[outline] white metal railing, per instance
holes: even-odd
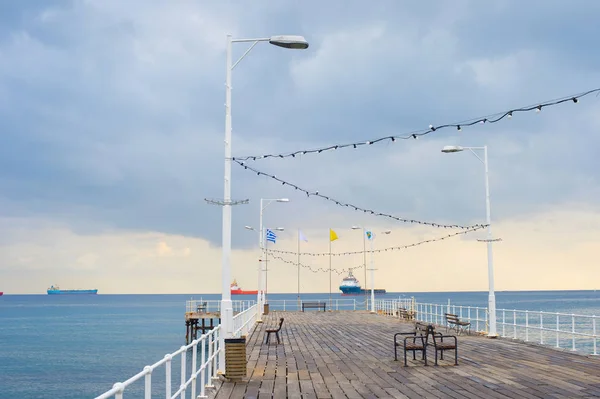
[[[186,313],[197,312],[219,312],[220,310],[221,300],[206,300],[200,299],[198,300],[190,300],[186,301]],[[240,312],[251,307],[251,306],[257,302],[254,300],[237,300],[232,302],[233,310],[235,312]]]
[[[365,301],[358,301],[355,299],[332,299],[330,307],[329,297],[325,299],[307,299],[298,301],[297,299],[293,300],[268,300],[269,310],[288,311],[301,311],[303,302],[319,302],[326,303],[327,309],[336,310],[365,310]]]
[[[144,367],[142,371],[125,381],[115,383],[110,390],[96,397],[95,399],[106,399],[110,398],[123,399],[125,389],[140,379],[144,378],[144,399],[152,399],[152,379],[154,370],[164,365],[165,373],[164,385],[166,398],[173,399],[179,397],[184,399],[189,388],[192,398],[196,398],[198,377],[200,381],[200,388],[199,397],[206,397],[205,392],[206,388],[212,387],[212,378],[216,377],[216,371],[218,367],[218,355],[222,349],[219,344],[220,325],[191,343],[170,354],[165,355],[163,359],[149,366]],[[172,362],[178,355],[180,359],[180,368],[179,372],[181,384],[176,392],[172,394]],[[190,350],[192,355],[191,368],[188,379],[187,366],[187,355]],[[198,352],[200,348],[200,362],[198,362]]]
[[[233,336],[237,338],[248,334],[248,333],[253,326],[255,326],[258,314],[258,306],[259,305],[255,304],[247,309],[239,313],[233,317]]]
[[[509,309],[496,309],[498,332],[501,337],[529,342],[533,342],[558,348],[565,348],[587,354],[598,355],[600,335],[599,326],[599,317],[594,315],[584,315],[550,312]],[[484,307],[463,306],[450,304],[449,300],[447,304],[418,303],[412,299],[382,300],[375,300],[375,308],[378,313],[397,317],[400,308],[412,311],[416,320],[443,326],[447,326],[444,313],[450,313],[458,315],[459,319],[471,322],[471,326],[477,333],[488,333],[488,309]]]
[[[135,392],[133,387],[130,393],[138,393],[142,391],[145,399],[152,399],[153,372],[158,368],[165,366],[164,380],[165,398],[171,399],[191,397],[192,398],[207,398],[206,389],[213,387],[212,382],[217,376],[217,370],[219,370],[219,354],[224,349],[220,347],[219,340],[221,332],[221,327],[217,326],[189,344],[172,353],[165,355],[163,359],[149,366],[144,367],[142,371],[125,381],[115,383],[111,389],[96,397],[95,399],[106,399],[110,398],[123,399],[125,389],[143,378],[144,382],[143,390],[138,387]],[[247,334],[256,324],[258,306],[254,304],[246,309],[241,306],[237,308],[240,312],[233,317],[233,334],[235,338]],[[178,377],[173,375],[173,360],[180,356],[180,365],[179,370],[180,383],[179,387],[173,394],[173,380]],[[192,359],[189,365],[188,354],[191,350]],[[233,301],[246,304],[253,301]],[[188,303],[194,301],[188,301],[186,308],[194,304]],[[190,391],[190,396],[186,395]]]

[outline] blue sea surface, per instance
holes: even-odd
[[[92,398],[110,389],[115,382],[123,381],[141,371],[143,367],[154,363],[185,344],[184,316],[186,299],[219,299],[220,295],[189,295],[92,295],[88,296],[6,295],[0,297],[0,399],[51,399]],[[600,291],[537,291],[533,292],[496,292],[497,308],[569,313],[600,316]],[[376,298],[414,297],[418,302],[446,304],[450,298],[452,305],[487,306],[487,292],[387,293]],[[283,299],[293,302],[297,299],[296,294],[268,294],[273,309]],[[346,301],[356,299],[359,308],[363,306],[364,296],[348,297],[333,293],[332,298]],[[302,294],[302,300],[328,299],[330,294]],[[139,397],[140,388],[125,396],[127,398]],[[255,299],[255,296],[236,296],[232,299]]]

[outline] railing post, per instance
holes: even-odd
[[[471,318],[471,306],[468,306],[467,308],[468,318],[470,322],[472,321]],[[477,332],[477,327],[476,330]]]
[[[544,343],[543,339],[543,332],[544,334],[543,325],[543,312],[540,312],[540,344],[544,345],[542,344]]]
[[[212,331],[207,334],[208,354],[208,359],[212,359],[211,360],[206,362],[208,384],[205,385],[208,387],[213,387],[212,382],[212,377],[214,373],[212,355],[213,357],[213,346],[214,332],[214,328]]]
[[[516,329],[517,325],[516,320],[516,309],[513,309],[513,339],[517,339],[517,333]]]
[[[123,399],[123,392],[125,388],[122,383],[118,382],[113,385],[113,388],[117,388],[120,389],[116,392],[115,396],[115,399]]]
[[[560,337],[560,326],[559,315],[557,312],[556,317],[556,348],[560,348],[559,335]]]
[[[192,367],[191,374],[193,375],[191,385],[191,398],[196,398],[196,389],[197,377],[195,376],[197,369],[197,352],[198,340],[193,341],[194,344],[192,348],[193,351],[192,356]],[[152,398],[148,397],[144,399],[150,399]]]
[[[529,335],[529,324],[528,320],[529,316],[529,312],[527,309],[525,312],[525,341],[528,341]]]
[[[598,355],[597,350],[597,338],[596,321],[596,317],[594,314],[592,317],[593,337],[593,355]]]
[[[572,351],[574,351],[576,350],[575,337],[575,316],[572,314]]]
[[[207,367],[206,360],[207,359],[206,352],[206,335],[203,335],[203,336],[200,341],[202,346],[201,349],[201,371],[200,375],[201,379],[200,384],[200,397],[204,398],[205,396],[206,374],[206,365]]]
[[[283,303],[283,311],[286,311],[286,300],[284,300]]]
[[[354,310],[356,311],[356,299],[353,299]]]
[[[186,392],[184,388],[186,381],[187,372],[186,371],[186,349],[184,345],[180,348],[183,352],[181,354],[181,375],[180,382],[181,380],[180,388],[182,391],[180,394],[180,399],[185,399],[185,392]]]
[[[484,321],[486,330],[484,331],[489,332],[489,321],[490,317],[489,308],[484,308],[485,321],[484,319]]]
[[[166,399],[171,399],[171,362],[172,358],[171,354],[164,355],[167,360],[166,359],[165,370],[165,378],[166,376],[165,385]]]
[[[505,309],[502,309],[502,335],[503,337],[507,336],[505,334]]]
[[[144,370],[146,372],[145,379],[145,387],[144,398],[147,399],[151,399],[152,394],[151,383],[151,379],[152,369],[150,366],[146,366],[145,365]]]

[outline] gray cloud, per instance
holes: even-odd
[[[66,222],[78,231],[119,228],[201,236],[219,244],[221,208],[204,204],[203,197],[222,197],[225,33],[249,37],[280,33],[302,33],[312,42],[307,51],[286,51],[270,46],[257,46],[234,72],[234,155],[279,152],[402,133],[440,123],[453,122],[590,88],[598,82],[598,56],[583,50],[598,34],[590,3],[532,2],[503,1],[492,5],[472,1],[419,3],[408,6],[389,1],[368,8],[343,2],[240,6],[157,2],[93,1],[4,9],[0,36],[0,191],[7,216],[47,215]],[[438,151],[444,144],[490,145],[493,217],[503,218],[570,201],[598,202],[595,154],[598,100],[593,97],[576,105],[569,104],[490,126],[439,132],[425,139],[286,160],[256,161],[257,168],[356,205],[410,218],[466,224],[483,222],[483,169],[476,159],[468,154],[444,155]],[[251,199],[251,203],[234,208],[234,245],[253,245],[256,237],[243,231],[243,224],[257,225],[259,197],[290,197],[293,203],[269,207],[267,222],[292,226],[367,223],[374,220],[297,193],[233,165],[233,197]],[[236,56],[243,54],[244,46],[235,46]]]

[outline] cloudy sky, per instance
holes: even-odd
[[[481,1],[472,0],[403,2],[293,1],[240,2],[109,0],[53,1],[0,1],[0,290],[9,293],[42,293],[51,283],[66,288],[99,288],[101,293],[218,293],[221,279],[221,208],[203,200],[223,197],[223,157],[225,52],[226,34],[246,38],[285,34],[303,34],[311,45],[307,50],[286,50],[262,42],[233,70],[233,156],[279,153],[398,135],[522,107],[600,87],[600,56],[597,51],[599,3],[591,0]],[[600,142],[600,98],[594,95],[536,112],[515,114],[513,119],[461,129],[439,130],[417,140],[406,140],[290,158],[250,161],[251,166],[302,187],[365,208],[410,219],[465,225],[485,222],[484,166],[471,153],[441,154],[443,145],[489,146],[489,157],[493,234],[503,241],[494,245],[496,289],[596,289],[600,280],[595,244],[600,238],[600,194],[597,153]],[[302,251],[327,252],[330,226],[341,238],[333,244],[333,252],[361,250],[363,237],[349,227],[362,224],[376,232],[389,229],[393,232],[376,240],[375,248],[392,247],[451,234],[450,229],[420,228],[381,217],[369,216],[304,194],[233,164],[233,199],[249,199],[249,203],[233,208],[233,275],[245,289],[256,289],[257,235],[243,226],[258,226],[260,198],[290,197],[290,203],[272,203],[265,212],[265,225],[285,227],[275,247],[295,252],[298,227],[309,238]],[[378,283],[391,292],[487,290],[487,262],[483,231],[406,250],[375,255]],[[269,273],[269,292],[295,292],[295,265],[274,260]],[[308,292],[329,291],[328,275],[302,269],[302,290]],[[335,257],[332,268],[341,269],[362,264],[362,255]],[[327,258],[305,256],[300,262],[313,268],[328,267]],[[402,277],[414,268],[431,277],[414,283]],[[234,44],[234,59],[242,55],[248,46]]]

